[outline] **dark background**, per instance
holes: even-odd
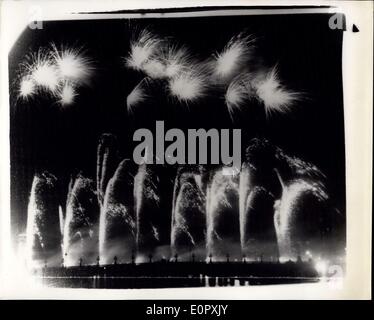
[[[292,15],[273,15],[221,17],[97,20],[44,22],[42,30],[25,30],[16,43],[9,55],[10,88],[11,202],[13,235],[23,232],[26,224],[28,198],[34,173],[48,169],[61,180],[61,193],[65,195],[70,174],[81,170],[88,176],[95,177],[96,155],[97,142],[102,132],[116,133],[120,141],[122,156],[132,157],[132,135],[135,127],[154,127],[155,119],[165,119],[165,127],[196,128],[243,128],[242,145],[258,131],[291,154],[314,163],[326,174],[328,190],[336,207],[343,213],[345,212],[345,178],[344,127],[342,85],[342,30],[331,30],[328,24],[329,14],[296,14]],[[128,54],[131,35],[146,27],[158,35],[174,37],[177,43],[184,44],[201,59],[209,58],[213,53],[221,51],[231,37],[245,30],[257,38],[256,57],[269,67],[278,63],[280,77],[288,87],[305,93],[305,97],[288,115],[274,115],[265,122],[262,114],[254,114],[250,107],[232,123],[225,107],[223,98],[213,92],[209,97],[187,107],[165,97],[164,92],[156,93],[154,101],[130,118],[126,109],[126,97],[143,77],[140,73],[126,69],[123,58]],[[50,42],[72,46],[84,46],[95,61],[96,70],[90,87],[80,89],[80,94],[74,105],[62,108],[51,98],[38,96],[26,102],[17,99],[19,65],[28,53],[37,51],[41,46],[48,46]]]

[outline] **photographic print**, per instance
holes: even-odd
[[[343,35],[346,29],[345,15],[319,8],[286,7],[234,9],[222,8],[181,8],[134,11],[98,12],[61,19],[35,21],[22,32],[9,53],[10,193],[12,245],[17,255],[16,264],[39,285],[63,288],[129,289],[205,287],[235,287],[324,282],[334,277],[344,277],[346,263],[346,229],[345,138],[342,67]]]

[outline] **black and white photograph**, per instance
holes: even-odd
[[[10,235],[15,267],[21,277],[26,275],[31,286],[51,288],[109,289],[234,288],[328,283],[345,279],[347,250],[346,122],[343,76],[343,40],[345,33],[358,33],[361,26],[352,25],[345,14],[329,6],[275,7],[202,7],[92,12],[81,15],[78,11],[70,17],[33,21],[23,29],[8,53],[9,105]]]

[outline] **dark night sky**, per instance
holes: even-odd
[[[131,35],[134,31],[147,27],[161,36],[170,36],[176,39],[177,43],[184,44],[201,59],[206,59],[213,53],[222,49],[231,37],[245,30],[258,38],[256,54],[268,67],[278,63],[281,78],[290,88],[304,92],[306,98],[297,104],[293,112],[287,115],[277,115],[262,123],[261,130],[266,137],[289,153],[316,164],[327,176],[328,187],[338,208],[343,212],[345,207],[345,185],[344,134],[341,57],[343,30],[329,30],[327,14],[273,15],[223,17],[97,20],[45,22],[42,30],[26,30],[18,40],[10,53],[10,80],[14,82],[21,63],[27,53],[38,50],[39,46],[47,46],[52,41],[58,45],[84,46],[95,61],[96,70],[91,86],[80,91],[79,97],[74,105],[62,109],[51,99],[38,97],[27,102],[16,101],[17,87],[13,84],[11,91],[10,133],[11,151],[11,201],[14,232],[21,231],[25,225],[27,205],[33,174],[39,170],[48,169],[66,182],[71,172],[81,170],[94,177],[97,141],[102,132],[111,132],[117,134],[121,143],[123,156],[132,154],[131,140],[134,127],[154,126],[155,119],[165,119],[167,127],[196,128],[241,128],[245,131],[242,144],[253,135],[256,120],[250,110],[243,112],[233,127],[222,98],[214,96],[188,108],[182,107],[177,103],[169,101],[165,104],[162,95],[143,113],[137,115],[129,122],[125,105],[126,97],[142,78],[141,74],[125,68],[123,58],[128,53]]]

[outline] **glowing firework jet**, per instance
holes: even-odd
[[[252,260],[260,258],[266,260],[274,260],[278,255],[278,248],[276,234],[274,224],[274,212],[273,208],[274,200],[273,196],[264,188],[259,186],[255,186],[248,195],[241,223],[242,225],[242,247],[243,251],[250,260]]]
[[[105,195],[103,207],[100,217],[100,230],[99,234],[100,252],[101,260],[104,264],[113,262],[114,255],[118,257],[116,258],[129,260],[133,251],[136,249],[136,219],[133,206],[134,206],[133,194],[134,184],[134,170],[131,160],[125,159],[119,165],[113,177],[109,180]]]
[[[206,254],[204,254],[206,228],[205,195],[202,188],[202,176],[200,170],[189,170],[186,168],[180,168],[178,171],[174,189],[172,217],[171,244],[173,251],[180,255],[187,252],[200,252],[203,254],[200,258],[205,258]]]
[[[172,196],[175,174],[174,170],[169,171],[170,167],[159,165],[151,165],[144,163],[138,167],[134,182],[134,206],[136,213],[136,222],[137,234],[136,238],[137,248],[137,261],[142,262],[161,258],[168,259],[170,255],[171,214],[172,210]]]
[[[240,34],[232,38],[225,47],[222,52],[215,55],[215,59],[213,63],[213,74],[216,81],[226,83],[230,81],[244,69],[248,68],[249,63],[252,58],[253,52],[255,39],[249,35]]]
[[[161,209],[160,188],[160,177],[152,165],[143,164],[139,166],[138,171],[135,177],[134,186],[134,196],[136,215],[137,234],[138,258],[141,259],[147,259],[148,254],[154,253],[157,247],[163,245],[162,240],[164,236],[162,227],[164,224],[164,220],[168,218]]]
[[[149,78],[143,78],[139,83],[132,91],[127,97],[127,110],[129,114],[133,114],[135,108],[140,104],[146,101],[149,97],[149,96],[146,91],[147,89],[147,84],[149,80]]]
[[[226,254],[231,254],[231,256],[240,256],[240,240],[239,236],[240,232],[239,221],[239,212],[238,175],[234,176],[224,175],[224,168],[214,172],[211,182],[208,186],[206,200],[207,228],[207,247],[209,254],[213,255],[215,259],[226,259]]]
[[[263,103],[265,108],[265,112],[267,116],[271,115],[274,112],[285,113],[289,112],[294,102],[298,101],[301,97],[300,93],[294,92],[287,89],[281,84],[278,75],[278,71],[276,66],[272,70],[265,74],[260,74],[254,82],[255,89],[258,99]]]
[[[29,267],[38,267],[42,266],[46,263],[50,266],[56,266],[60,264],[62,258],[61,243],[61,235],[59,217],[59,210],[58,199],[56,198],[57,190],[56,186],[57,180],[55,176],[45,171],[44,173],[35,175],[33,180],[28,207],[27,228],[26,244],[27,250],[27,263]]]
[[[307,242],[311,243],[316,240],[318,241],[317,249],[322,250],[319,234],[324,227],[321,223],[321,216],[324,212],[319,204],[327,199],[328,197],[320,183],[306,181],[298,179],[286,184],[283,190],[281,199],[275,202],[275,215],[274,217],[280,257],[282,260],[295,259],[305,251],[305,243],[303,239],[307,238]],[[312,228],[312,232],[307,232],[311,230]],[[305,218],[309,215],[308,219]]]
[[[79,264],[80,259],[89,264],[94,263],[98,254],[98,238],[99,206],[97,200],[94,181],[81,175],[78,175],[75,180],[71,193],[67,203],[66,216],[65,220],[63,246],[65,261],[65,265],[70,266]]]
[[[109,133],[106,133],[101,136],[98,146],[97,153],[97,162],[96,171],[97,175],[96,178],[97,188],[97,192],[98,200],[101,206],[103,205],[104,197],[108,182],[114,173],[116,169],[118,162],[117,145],[117,141],[115,136]]]
[[[245,105],[254,95],[253,89],[251,86],[251,80],[249,75],[243,74],[238,75],[240,76],[235,77],[228,87],[225,94],[225,102],[230,116],[232,121],[235,111],[241,111]]]

